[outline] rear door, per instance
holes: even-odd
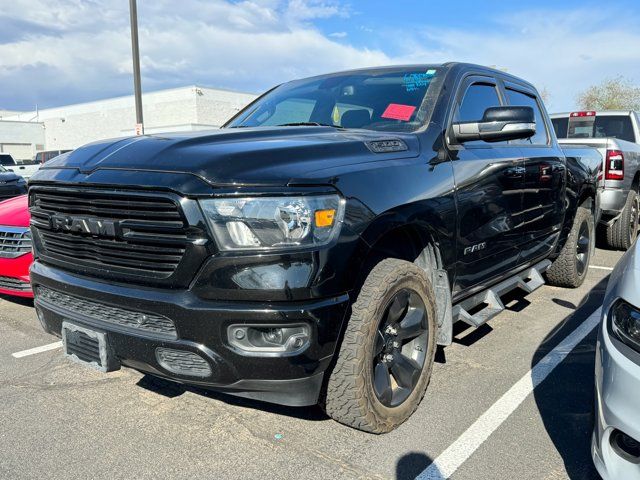
[[[512,83],[504,83],[505,96],[509,104],[515,106],[528,106],[534,109],[537,133],[529,139],[516,140],[509,143],[519,146],[524,158],[525,175],[524,180],[522,220],[523,224],[521,231],[523,244],[520,263],[531,261],[549,254],[554,247],[564,219],[565,180],[565,156],[557,144],[552,139],[551,126],[536,92],[525,86]]]
[[[453,294],[472,293],[467,290],[472,287],[482,288],[489,280],[508,271],[516,265],[522,236],[521,229],[522,191],[524,183],[524,162],[519,148],[506,142],[490,143],[482,141],[472,141],[461,145],[451,146],[458,212],[457,266]],[[475,75],[463,80],[458,89],[449,122],[482,120],[485,109],[505,104],[495,78],[491,76]]]

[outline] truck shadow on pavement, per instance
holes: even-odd
[[[7,295],[0,294],[0,300],[2,300],[16,304],[29,307],[33,307],[34,303],[33,299],[26,298],[22,297],[18,297]]]
[[[600,478],[593,464],[590,451],[594,414],[594,367],[597,329],[594,329],[553,371],[534,391],[534,398],[546,430],[562,458],[569,478],[583,480]],[[558,305],[575,311],[567,316],[540,344],[532,359],[532,368],[602,304],[608,279],[607,277],[593,287],[585,299],[577,308],[570,302],[556,298],[550,299]]]
[[[223,392],[208,390],[201,388],[179,384],[174,382],[150,375],[145,375],[135,384],[144,389],[169,398],[174,398],[182,395],[187,392],[209,398],[221,401],[230,405],[258,410],[274,414],[287,416],[304,420],[315,421],[327,421],[331,419],[317,406],[307,407],[292,407],[280,405],[234,396]]]
[[[424,453],[418,452],[409,452],[401,457],[396,464],[395,475],[395,480],[414,480],[419,475],[432,463],[432,459]]]

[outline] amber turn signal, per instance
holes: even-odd
[[[316,227],[327,227],[332,226],[334,221],[336,212],[335,209],[329,209],[325,210],[317,210],[315,213],[315,223]]]

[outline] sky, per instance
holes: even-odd
[[[178,0],[138,0],[138,8],[143,92],[194,84],[257,93],[288,80],[340,70],[369,66],[462,61],[500,67],[527,80],[549,93],[548,110],[554,111],[574,110],[576,95],[590,85],[621,75],[640,83],[640,0],[573,1],[423,0]],[[131,94],[133,89],[128,0],[0,0],[0,109],[33,110]]]

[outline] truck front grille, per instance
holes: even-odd
[[[160,365],[167,370],[181,376],[208,377],[212,375],[212,369],[206,360],[197,354],[192,352],[160,347],[156,349],[156,357]]]
[[[15,291],[20,292],[27,292],[31,290],[31,283],[22,281],[16,278],[0,276],[0,288],[3,289]]]
[[[16,258],[30,252],[32,245],[30,232],[28,228],[0,226],[0,258]]]
[[[167,279],[175,272],[192,240],[188,236],[188,226],[177,200],[167,196],[137,192],[119,192],[74,188],[51,188],[34,186],[30,195],[30,208],[33,225],[40,239],[36,244],[39,255],[72,270],[87,274],[87,267],[113,277],[125,279],[131,275],[146,279]]]
[[[168,337],[175,339],[177,335],[174,323],[169,319],[160,315],[142,312],[116,307],[66,294],[43,286],[37,286],[36,297],[38,303],[48,307],[64,315],[93,320],[107,324],[120,326],[132,330],[146,332]]]

